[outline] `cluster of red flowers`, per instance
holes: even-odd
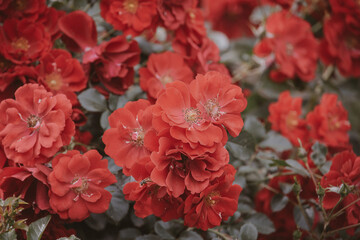
[[[313,174],[322,175],[312,158],[313,146],[316,142],[320,143],[327,147],[329,151],[325,161],[330,161],[332,164],[329,172],[322,176],[321,181],[321,186],[324,190],[322,203],[322,207],[330,212],[335,212],[346,206],[346,214],[337,217],[336,220],[330,222],[330,226],[334,228],[339,228],[359,223],[360,205],[357,203],[359,198],[359,169],[360,158],[355,155],[349,142],[349,136],[350,124],[347,117],[347,112],[342,105],[335,94],[324,94],[320,100],[320,103],[302,119],[302,100],[300,97],[292,98],[289,91],[281,93],[277,102],[270,104],[269,109],[270,114],[268,119],[271,124],[272,129],[279,132],[288,139],[293,144],[306,150],[308,154],[304,156],[305,160],[299,158],[297,161]],[[297,174],[287,175],[289,169],[279,169],[285,175],[272,178],[268,184],[269,188],[260,190],[256,196],[256,206],[257,210],[265,213],[274,221],[276,230],[277,231],[269,236],[277,239],[287,239],[292,237],[292,234],[298,227],[294,220],[294,217],[288,218],[294,215],[294,204],[287,204],[284,208],[279,211],[274,211],[271,207],[271,201],[277,192],[285,195],[294,202],[298,201],[293,191],[288,191],[284,190],[286,185],[292,185],[295,183],[294,176],[296,176],[297,183],[305,191],[301,191],[299,196],[305,202],[317,201],[319,192],[319,189],[310,177]],[[313,205],[313,221],[310,229],[315,228],[321,216]],[[354,228],[348,230],[349,235],[354,233]],[[308,166],[304,163],[307,162]]]
[[[104,132],[105,152],[114,159],[116,164],[122,167],[125,174],[133,176],[137,181],[125,185],[124,190],[127,199],[136,201],[134,208],[137,215],[143,217],[153,214],[166,221],[183,217],[187,226],[194,226],[204,230],[219,225],[236,211],[238,197],[241,191],[241,187],[233,184],[235,169],[229,163],[229,155],[224,146],[227,141],[226,129],[233,136],[237,136],[242,129],[243,123],[240,113],[246,108],[246,100],[243,95],[241,88],[231,83],[231,79],[227,75],[216,72],[209,72],[204,75],[198,74],[196,78],[188,83],[179,80],[166,84],[165,88],[160,90],[153,106],[148,100],[140,100],[128,103],[122,108],[117,110],[109,117],[110,129]]]
[[[311,145],[317,141],[322,143],[329,147],[336,148],[341,148],[345,149],[350,147],[348,132],[350,129],[350,124],[348,120],[348,114],[338,99],[337,94],[324,94],[321,99],[319,105],[314,108],[314,110],[308,113],[304,120],[302,117],[302,99],[298,97],[296,98],[292,98],[289,91],[285,91],[280,94],[278,102],[270,104],[269,109],[270,114],[268,119],[271,124],[272,129],[279,132],[290,140],[293,145],[298,146],[301,144],[306,148],[311,147]]]

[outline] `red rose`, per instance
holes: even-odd
[[[170,30],[175,30],[181,25],[185,23],[186,11],[193,6],[195,1],[197,0],[186,0],[182,1],[174,0],[160,0],[157,5],[157,9],[160,17],[162,21],[162,25],[166,28]]]
[[[33,207],[38,211],[41,210],[48,210],[50,207],[49,202],[48,191],[48,187],[47,177],[50,173],[51,169],[41,164],[37,164],[36,167],[7,167],[3,169],[0,173],[0,188],[4,195],[3,199],[13,196],[18,196],[22,199],[28,203],[32,204],[34,203]]]
[[[46,31],[50,34],[52,41],[54,41],[61,36],[61,34],[58,23],[59,23],[59,19],[66,14],[65,11],[58,10],[54,8],[50,7],[45,10],[39,17],[36,21],[44,25]]]
[[[292,98],[289,91],[285,91],[280,94],[278,101],[269,105],[269,115],[268,119],[271,124],[271,128],[276,131],[278,131],[284,136],[290,140],[293,145],[299,146],[298,138],[302,143],[304,147],[308,142],[309,132],[306,125],[306,121],[300,118],[302,113],[302,98]]]
[[[310,137],[314,140],[319,141],[331,147],[347,147],[349,143],[349,137],[347,132],[350,130],[350,124],[348,120],[348,114],[346,110],[338,99],[337,94],[324,94],[321,99],[320,104],[311,112],[309,112],[306,118],[307,123],[310,127]]]
[[[42,12],[44,12],[47,7],[46,5],[46,1],[44,0],[22,0],[8,1],[0,1],[0,5],[1,7],[1,2],[6,5],[7,3],[8,5],[4,12],[8,19],[9,18],[25,18],[32,21],[35,21]],[[3,5],[0,9],[1,10],[3,9]]]
[[[93,19],[86,13],[82,11],[78,10],[70,13],[60,18],[58,25],[60,29],[64,34],[62,39],[65,43],[68,49],[75,52],[87,51],[90,48],[97,46],[97,32],[95,23]]]
[[[214,153],[205,153],[201,155],[190,156],[182,148],[181,142],[177,142],[170,138],[164,137],[159,139],[159,151],[151,153],[151,159],[155,166],[151,173],[150,177],[154,182],[160,186],[166,186],[170,195],[177,197],[181,195],[187,190],[191,192],[191,194],[199,193],[209,186],[210,182],[223,174],[223,167],[229,162],[229,155],[227,151],[223,146],[219,145]]]
[[[326,65],[335,64],[343,75],[349,77],[349,76],[358,77],[360,76],[360,40],[359,42],[360,34],[360,7],[356,1],[350,0],[343,1],[335,0],[330,1],[333,12],[329,19],[326,19],[324,25],[324,38],[321,43],[320,47],[321,59]]]
[[[44,26],[39,23],[33,23],[26,19],[21,20],[13,19],[9,19],[4,22],[3,27],[0,27],[0,42],[2,42],[2,46],[0,48],[2,52],[4,57],[9,60],[16,64],[28,64],[40,59],[49,51],[52,46],[50,36],[45,30]]]
[[[217,1],[207,0],[203,0],[205,10],[206,18],[211,22],[213,29],[219,31],[223,32],[230,38],[236,38],[244,36],[252,36],[251,25],[249,19],[251,14],[254,8],[258,5],[257,1],[249,0],[227,0]]]
[[[188,83],[193,80],[193,73],[188,65],[186,65],[182,56],[178,54],[166,51],[168,52],[156,54],[152,54],[150,55],[147,63],[147,67],[141,68],[139,69],[140,79],[140,85],[143,90],[147,92],[150,99],[156,99],[159,92],[163,89],[166,84],[177,80],[182,81]]]
[[[124,187],[123,191],[125,195],[125,199],[135,201],[134,208],[136,216],[144,218],[152,214],[159,217],[164,221],[169,221],[173,219],[177,219],[183,216],[181,208],[183,201],[181,198],[175,198],[167,194],[167,191],[165,187],[161,187],[152,182],[151,180],[145,179],[146,180],[139,182],[141,183],[133,182],[127,183]]]
[[[72,150],[64,154],[60,154],[55,157],[52,162],[53,172],[48,176],[48,181],[51,188],[49,194],[51,208],[63,219],[69,218],[75,221],[81,221],[88,217],[90,213],[102,213],[108,209],[111,198],[111,194],[107,191],[104,188],[116,182],[116,178],[108,169],[108,164],[107,160],[101,160],[102,156],[95,150],[91,150],[83,154],[76,150]]]
[[[0,139],[2,142],[6,156],[13,161],[29,166],[34,166],[35,163],[43,163],[48,161],[61,147],[70,143],[71,138],[74,134],[74,124],[71,118],[71,104],[65,95],[60,94],[56,95],[46,91],[43,87],[36,84],[27,84],[17,89],[15,93],[15,100],[11,99],[3,100],[0,104],[0,110],[3,114],[0,115]]]
[[[205,231],[209,228],[212,228],[220,225],[223,220],[225,221],[234,214],[238,207],[238,201],[239,195],[242,189],[239,185],[231,185],[234,180],[235,169],[230,165],[228,165],[227,170],[223,177],[218,179],[203,191],[198,194],[190,195],[186,198],[184,208],[184,225],[191,227],[199,228]]]
[[[125,35],[132,35],[133,37],[141,34],[145,30],[149,29],[153,27],[153,23],[156,18],[157,14],[156,8],[157,6],[157,0],[102,0],[100,4],[101,12],[101,16],[109,23],[113,25],[115,29],[123,31]]]
[[[197,102],[197,108],[203,113],[203,117],[208,121],[216,125],[225,127],[232,136],[236,137],[240,132],[243,126],[243,121],[240,113],[245,110],[247,103],[241,88],[235,85],[231,84],[231,78],[227,75],[217,72],[211,71],[204,75],[200,74],[197,75],[195,80],[191,82],[189,87],[191,94]]]
[[[80,63],[77,59],[73,58],[70,53],[64,50],[60,49],[53,49],[41,60],[39,65],[36,67],[39,77],[39,82],[43,84],[54,93],[62,93],[66,95],[72,102],[73,105],[77,102],[77,98],[75,92],[83,90],[87,84],[87,79]]]
[[[303,81],[308,82],[314,79],[318,56],[318,43],[311,31],[311,27],[309,23],[287,11],[284,10],[273,14],[267,19],[266,26],[266,31],[272,35],[272,37],[266,37],[254,47],[254,53],[260,57],[264,57],[274,53],[275,57],[276,69],[271,71],[270,76],[275,82],[282,82],[290,78],[297,76]]]
[[[92,77],[91,81],[96,84],[101,82],[104,86],[99,85],[96,87],[101,87],[113,93],[120,95],[124,93],[133,83],[134,77],[134,66],[140,62],[140,50],[136,41],[127,41],[124,36],[118,36],[113,38],[109,42],[104,42],[99,46],[84,54],[83,63],[89,64],[89,70]]]
[[[139,100],[136,102],[129,102],[122,108],[115,110],[109,117],[109,121],[110,129],[106,130],[103,136],[103,141],[105,145],[105,152],[114,159],[115,163],[123,168],[124,174],[131,175],[132,169],[135,165],[144,168],[149,160],[150,150],[145,145],[148,135],[152,133],[150,131],[152,128],[152,117],[150,103],[145,100]],[[144,177],[139,171],[134,175],[135,179],[140,180],[147,177],[147,173]],[[140,177],[136,175],[140,173]]]

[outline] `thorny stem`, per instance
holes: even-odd
[[[360,198],[357,199],[344,207],[335,213],[330,217],[330,219],[338,216],[341,215],[344,210],[346,210],[346,209],[359,201],[360,201]]]
[[[356,223],[358,224],[355,224],[347,226],[340,228],[330,231],[327,233],[326,234],[326,235],[330,235],[336,232],[343,230],[349,229],[351,228],[360,226],[360,223]]]
[[[108,31],[103,35],[98,38],[99,43],[100,42],[108,37],[113,34],[116,30],[113,28]]]
[[[321,234],[320,239],[324,239],[324,237],[329,233],[326,233],[326,229],[330,222],[332,217],[333,212],[338,206],[342,201],[343,200],[343,196],[342,198],[341,196],[339,200],[333,208],[330,213],[325,220],[325,221],[322,233]]]
[[[327,81],[330,77],[332,74],[334,70],[334,66],[333,65],[329,65],[325,70],[322,75],[321,78],[325,81]]]
[[[262,185],[262,186],[272,192],[276,194],[282,195],[285,196],[287,196],[281,192],[280,192],[273,188],[265,184]],[[298,205],[297,203],[289,198],[288,197],[289,202],[291,202],[294,206]]]
[[[214,233],[220,237],[224,240],[232,240],[232,238],[227,235],[220,232],[215,229],[209,229],[206,231]]]
[[[311,234],[311,229],[312,227],[310,219],[308,215],[305,211],[303,207],[300,199],[300,195],[298,194],[296,197],[296,198],[298,202],[298,204],[297,204],[299,207],[301,212],[305,219],[306,223],[308,226],[309,230],[309,234],[313,235],[317,240],[318,238],[318,237],[312,233]]]

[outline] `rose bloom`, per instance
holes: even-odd
[[[285,91],[280,94],[278,101],[269,105],[269,115],[268,119],[271,124],[272,130],[278,131],[284,136],[290,140],[293,145],[299,146],[299,139],[304,147],[308,142],[308,135],[309,133],[304,119],[301,119],[302,107],[302,98],[292,98],[289,91]]]
[[[161,19],[162,23],[163,26],[167,29],[171,30],[175,30],[181,25],[185,23],[186,13],[187,10],[193,6],[195,1],[197,0],[185,0],[181,1],[175,0],[160,0],[157,4],[157,10]]]
[[[182,81],[188,83],[193,80],[193,73],[189,66],[185,63],[183,58],[180,54],[174,53],[168,51],[163,53],[155,54],[151,54],[148,59],[147,66],[139,69],[140,79],[140,85],[143,90],[148,93],[148,98],[152,99],[156,99],[158,94],[160,90],[164,89],[166,84],[177,80]]]
[[[2,199],[14,196],[18,196],[26,202],[32,204],[34,209],[38,212],[40,210],[48,210],[50,207],[49,202],[48,191],[49,185],[48,187],[47,177],[50,173],[51,169],[38,163],[35,167],[5,167],[0,173],[0,188],[3,193]]]
[[[66,95],[71,101],[73,105],[77,102],[77,97],[75,92],[83,90],[87,84],[87,79],[80,63],[77,59],[73,58],[70,53],[64,50],[60,49],[53,49],[41,60],[39,65],[36,68],[39,76],[38,81],[43,84],[54,93],[62,93]]]
[[[319,105],[315,107],[313,111],[308,113],[306,120],[310,128],[310,136],[313,140],[322,142],[328,146],[333,147],[348,147],[349,143],[349,139],[348,132],[351,126],[348,120],[348,114],[346,110],[340,101],[338,101],[338,96],[335,94],[324,94],[321,99]]]
[[[0,41],[1,43],[0,50],[5,58],[11,61],[16,64],[28,64],[40,59],[49,51],[52,46],[50,35],[46,32],[44,26],[39,23],[33,23],[26,19],[21,20],[13,19],[7,19],[4,23],[0,28]]]
[[[66,12],[61,10],[58,10],[52,7],[48,7],[42,14],[41,13],[36,21],[44,25],[45,29],[50,35],[53,42],[61,36],[61,32],[59,26],[59,19],[66,14]]]
[[[190,191],[192,194],[199,193],[209,186],[210,182],[223,174],[223,167],[229,162],[229,155],[227,151],[223,146],[219,145],[214,153],[205,153],[201,155],[190,156],[182,149],[182,145],[180,141],[177,142],[170,138],[164,137],[159,138],[159,151],[151,153],[151,161],[154,163],[155,167],[152,171],[150,177],[154,182],[160,186],[165,186],[168,190],[169,194],[175,197],[178,197],[183,194],[186,190]]]
[[[235,170],[231,165],[228,165],[223,176],[215,180],[204,190],[201,193],[190,195],[186,198],[184,208],[184,225],[191,227],[199,228],[205,231],[209,228],[212,228],[220,225],[223,220],[225,221],[234,214],[238,207],[238,199],[242,188],[238,185],[231,185],[234,180]]]
[[[127,200],[136,201],[134,205],[135,215],[139,217],[144,218],[152,214],[156,216],[161,218],[165,222],[170,220],[177,219],[183,216],[183,214],[181,210],[183,202],[182,198],[175,198],[167,193],[166,187],[161,187],[152,182],[150,179],[145,179],[139,183],[137,182],[133,182],[127,183],[124,187],[123,191]]]
[[[157,4],[157,0],[102,0],[100,3],[101,15],[107,22],[113,25],[115,29],[123,31],[125,35],[132,35],[133,37],[141,34],[143,31],[154,27],[154,21],[157,17],[157,9],[156,11]]]
[[[6,156],[17,163],[21,163],[28,166],[32,166],[36,163],[45,163],[62,147],[70,143],[71,138],[75,132],[74,124],[71,118],[71,104],[64,94],[55,95],[46,91],[43,87],[36,84],[27,84],[17,89],[15,93],[15,100],[11,99],[3,100],[0,104],[0,110],[3,114],[0,115],[0,139],[3,145]]]
[[[347,77],[351,76],[356,77],[360,77],[360,29],[360,5],[356,1],[350,0],[341,1],[337,0],[330,1],[333,12],[325,21],[324,26],[324,38],[321,43],[320,48],[321,60],[327,65],[333,64],[338,68],[341,74]]]
[[[129,41],[123,36],[117,36],[108,41],[103,42],[102,44],[85,53],[83,59],[83,63],[88,64],[87,66],[92,83],[101,91],[108,91],[116,94],[121,95],[133,84],[134,78],[134,66],[140,62],[140,49],[137,42],[134,40]]]
[[[8,1],[4,0],[6,1],[0,1],[0,10],[4,10],[4,13],[1,13],[6,15],[6,18],[25,18],[29,20],[34,21],[38,18],[39,14],[43,13],[46,9],[47,8],[45,0],[20,0]],[[5,5],[8,4],[6,9],[1,9],[4,7],[1,7],[1,2],[5,3]]]
[[[213,29],[219,31],[223,32],[230,38],[236,38],[244,36],[252,36],[251,25],[249,19],[251,14],[254,8],[258,5],[257,1],[249,0],[224,0],[220,1],[206,0],[201,1],[204,5],[206,18],[211,22]]]
[[[152,116],[150,104],[147,100],[142,99],[135,102],[129,102],[122,108],[120,108],[113,112],[109,117],[109,121],[110,129],[106,130],[102,139],[105,145],[105,153],[114,159],[115,163],[119,166],[123,167],[124,174],[131,175],[132,169],[134,166],[143,163],[143,168],[147,165],[145,163],[149,161],[150,151],[145,145],[145,141],[147,141],[148,134],[151,134],[152,124]],[[137,179],[140,180],[147,176],[139,175],[141,176],[133,176]]]
[[[97,46],[97,32],[95,23],[93,19],[86,13],[82,11],[78,10],[70,13],[64,16],[59,19],[58,26],[63,34],[62,39],[68,49],[72,51],[77,52],[87,51],[93,47]]]
[[[260,57],[265,57],[273,53],[275,62],[275,69],[270,72],[271,79],[276,82],[281,82],[298,76],[303,81],[308,82],[314,79],[318,56],[318,43],[311,31],[311,27],[309,23],[287,11],[283,10],[272,14],[266,21],[266,32],[272,35],[270,37],[266,37],[254,47],[254,53]]]
[[[63,219],[69,218],[75,221],[81,221],[88,217],[91,213],[102,213],[108,209],[111,198],[111,194],[107,191],[104,188],[116,182],[116,178],[108,169],[108,164],[107,160],[102,160],[102,156],[95,150],[91,150],[83,154],[76,150],[72,150],[64,154],[57,155],[52,161],[53,172],[48,176],[48,181],[51,188],[49,194],[51,208]]]
[[[351,187],[354,187],[355,189],[345,197],[339,207],[340,208],[348,205],[354,201],[359,198],[358,193],[358,189],[360,182],[360,157],[356,156],[353,152],[349,151],[344,151],[335,155],[332,159],[332,164],[329,172],[322,177],[321,182],[321,186],[327,190],[324,197],[323,202],[323,207],[326,209],[333,209],[337,203],[340,199],[340,194],[335,192],[330,191],[331,188],[336,187],[340,188],[344,183]],[[360,209],[360,203],[358,202],[346,208],[346,218],[349,225],[355,224],[359,223]]]

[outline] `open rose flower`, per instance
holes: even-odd
[[[166,51],[168,52],[156,54],[152,54],[150,55],[147,63],[147,67],[139,69],[140,79],[140,85],[142,89],[148,93],[148,97],[152,99],[156,99],[158,94],[160,90],[164,89],[166,84],[177,80],[182,81],[188,83],[193,80],[193,73],[188,65],[184,61],[183,57],[179,54],[174,53]]]
[[[32,166],[36,163],[42,163],[46,162],[62,147],[70,143],[71,138],[75,132],[74,122],[71,119],[72,110],[70,101],[62,94],[54,95],[44,89],[44,87],[37,84],[26,84],[18,89],[15,93],[15,100],[9,99],[2,101],[0,105],[0,110],[3,114],[0,115],[0,139],[3,145],[6,156],[17,163],[21,163],[25,165]]]
[[[104,188],[116,182],[116,178],[108,169],[108,164],[107,160],[102,160],[102,156],[95,150],[91,150],[83,154],[76,150],[72,150],[64,154],[60,154],[55,157],[52,162],[53,172],[48,176],[48,181],[51,188],[49,193],[50,199],[50,207],[63,219],[69,219],[76,221],[81,221],[88,217],[90,213],[102,213],[108,209],[111,198],[111,194],[107,191]]]
[[[33,23],[26,19],[21,20],[13,19],[7,19],[4,23],[0,28],[0,40],[1,44],[0,49],[4,57],[14,63],[19,64],[28,64],[40,59],[49,51],[52,45],[51,39],[49,33],[45,31],[45,29],[43,25],[39,23]]]
[[[278,131],[284,136],[288,138],[294,145],[299,146],[299,139],[303,145],[308,143],[308,135],[309,133],[304,119],[301,119],[302,107],[302,98],[292,98],[289,91],[285,91],[280,94],[278,101],[275,103],[270,104],[269,109],[270,114],[268,119],[271,124],[271,128],[276,131]]]
[[[228,165],[223,177],[219,178],[203,191],[201,193],[188,196],[185,201],[184,212],[184,223],[186,226],[199,228],[205,231],[210,228],[220,225],[221,221],[225,221],[234,214],[238,207],[238,199],[242,189],[239,185],[231,185],[234,180],[235,170],[231,165]]]
[[[129,35],[136,36],[141,34],[144,30],[149,29],[153,26],[153,22],[157,15],[157,9],[156,11],[157,4],[157,0],[102,0],[100,4],[101,12],[101,16],[109,23],[113,25],[115,29],[123,31],[125,35]]]

